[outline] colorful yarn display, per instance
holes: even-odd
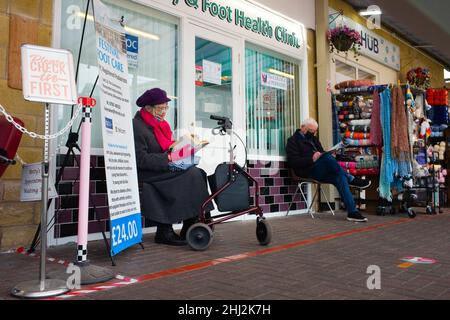
[[[379,161],[379,157],[376,155],[358,155],[360,156],[355,156],[355,160],[356,162],[373,161]]]
[[[347,127],[348,131],[354,132],[358,132],[367,133],[371,132],[371,127],[367,125],[352,125]]]
[[[350,121],[350,125],[355,126],[370,126],[371,122],[371,120],[369,119],[364,119],[362,120],[354,120]]]
[[[448,107],[446,106],[433,106],[428,112],[428,117],[432,122],[435,125],[448,124],[449,117],[448,112]]]
[[[350,146],[366,146],[371,145],[370,140],[368,139],[358,139],[360,140],[350,139],[346,138],[345,141],[346,144]]]
[[[359,140],[362,139],[369,139],[370,137],[370,133],[354,132],[350,131],[346,131],[345,133],[345,137],[347,138]]]
[[[378,168],[372,168],[368,169],[347,169],[346,171],[350,174],[355,176],[368,175],[378,175],[379,173],[380,172]]]
[[[366,79],[362,79],[360,80],[349,80],[341,82],[335,85],[335,89],[338,90],[344,89],[346,88],[363,87],[365,86],[366,87],[374,85],[374,84],[373,80]]]

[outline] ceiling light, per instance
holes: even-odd
[[[160,39],[160,37],[156,35],[152,34],[136,29],[126,26],[124,27],[125,31],[126,31],[133,34],[147,38],[151,40],[154,40],[159,41]]]
[[[365,11],[361,11],[358,13],[362,16],[366,16],[381,15],[382,13],[382,11],[380,10],[363,10]]]
[[[272,68],[271,67],[268,71],[271,73],[282,76],[287,78],[295,80],[295,76],[291,74],[286,73]]]
[[[146,32],[126,26],[124,28],[126,32],[136,35],[152,40],[159,41],[160,39],[160,37],[156,35]],[[90,21],[94,21],[94,17],[93,16],[88,14],[86,17],[86,19]],[[84,18],[85,16],[86,15],[82,12],[78,12],[77,14],[81,17]]]

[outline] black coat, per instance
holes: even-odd
[[[312,139],[309,139],[304,136],[299,129],[287,140],[286,150],[287,158],[289,166],[293,169],[296,175],[302,177],[308,177],[310,169],[313,166],[314,162],[312,158],[315,152],[325,152],[318,138],[314,136]]]
[[[155,222],[170,224],[176,223],[199,215],[200,209],[202,204],[209,196],[208,192],[205,172],[197,167],[192,167],[185,171],[181,171],[173,172],[169,170],[167,152],[163,152],[154,135],[153,128],[144,122],[138,111],[133,120],[133,125],[138,179],[142,187],[140,195],[142,208],[142,214],[147,218]],[[210,205],[207,210],[212,210],[214,206]]]

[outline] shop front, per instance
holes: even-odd
[[[331,101],[331,117],[326,117],[334,130],[326,138],[331,139],[334,144],[342,140],[349,145],[337,155],[338,162],[349,173],[372,181],[371,187],[365,191],[355,192],[361,209],[382,214],[395,212],[392,206],[392,199],[396,201],[396,192],[400,193],[407,188],[402,185],[405,181],[410,181],[408,187],[422,200],[417,202],[417,207],[424,206],[423,212],[428,213],[447,203],[447,187],[441,173],[448,163],[442,153],[439,165],[432,167],[433,160],[421,161],[419,155],[427,148],[446,149],[446,136],[447,120],[433,118],[433,110],[443,110],[443,115],[447,114],[447,102],[437,105],[432,103],[427,88],[440,88],[443,84],[443,66],[434,59],[413,47],[411,44],[387,31],[380,25],[376,25],[360,16],[358,12],[343,1],[329,1],[328,13],[329,37],[342,26],[350,36],[354,31],[361,42],[356,54],[350,50],[344,52],[335,50],[340,45],[330,40],[329,71],[329,81]],[[391,186],[384,177],[393,175],[386,171],[386,148],[399,148],[396,144],[402,128],[409,128],[409,133],[401,136],[401,144],[410,146],[410,152],[405,152],[404,160],[411,169],[396,168]],[[393,93],[399,87],[405,106],[410,98],[407,112],[408,121],[399,118],[403,114],[395,111],[395,102],[382,113],[381,125],[383,132],[377,130],[375,123],[380,123],[379,95],[386,87]],[[417,85],[408,76],[411,70],[426,70],[433,80],[425,85]],[[430,137],[422,133],[421,124],[432,122],[432,130],[438,130]],[[434,182],[422,183],[426,175],[417,173],[423,168]],[[402,182],[395,180],[402,176]],[[403,206],[400,211],[407,212]],[[373,111],[377,113],[375,120]]]
[[[126,29],[129,70],[129,82],[133,115],[139,109],[133,102],[146,90],[157,86],[166,90],[170,98],[168,120],[177,137],[191,131],[211,143],[199,152],[201,159],[199,166],[211,175],[217,165],[228,160],[229,137],[212,135],[212,130],[218,124],[210,119],[211,114],[230,118],[241,141],[234,139],[233,143],[236,147],[236,161],[241,165],[246,165],[248,172],[260,182],[261,192],[260,200],[264,213],[269,216],[284,215],[297,187],[291,181],[285,158],[285,141],[299,127],[300,121],[309,116],[307,45],[305,25],[252,1],[176,1],[105,1],[116,19],[122,21]],[[53,46],[71,50],[76,58],[80,56],[77,79],[79,95],[100,98],[96,82],[98,73],[92,7],[85,16],[88,0],[66,1],[55,1]],[[50,218],[55,217],[55,224],[49,235],[49,244],[61,244],[74,240],[77,232],[77,212],[79,185],[77,157],[67,156],[67,136],[62,136],[52,147],[52,152],[58,154],[53,170],[57,175],[63,168],[63,175],[58,187],[59,197],[50,212]],[[109,231],[108,210],[101,128],[100,110],[94,108],[91,150],[91,200],[89,220],[90,239],[99,239],[102,231]],[[52,115],[54,132],[71,118],[71,108],[56,108]],[[291,207],[292,214],[304,212],[305,204],[298,199]],[[151,226],[147,221],[143,221],[148,233]],[[302,14],[314,16],[314,11]],[[245,216],[241,219],[253,219],[253,216]],[[79,127],[75,123],[74,132]]]

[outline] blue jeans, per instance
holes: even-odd
[[[353,197],[352,193],[350,192],[349,183],[355,178],[346,172],[338,163],[334,157],[330,153],[324,154],[316,161],[311,169],[309,177],[316,180],[320,182],[332,184],[337,188],[341,198],[342,199],[349,214],[357,212],[356,206]]]

